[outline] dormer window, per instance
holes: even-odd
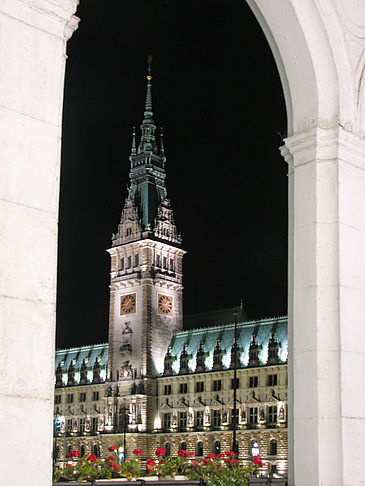
[[[156,255],[156,266],[159,267],[160,267],[161,264],[160,255]]]
[[[174,261],[171,257],[170,260],[170,271],[172,271],[173,273],[174,269]]]
[[[165,257],[163,257],[163,268],[166,269],[167,269],[167,258]]]

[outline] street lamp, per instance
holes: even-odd
[[[235,458],[238,459],[238,445],[236,440],[237,418],[237,359],[238,355],[237,332],[237,311],[234,314],[234,340],[233,351],[234,365],[233,370],[234,368],[233,389],[233,425],[233,439],[232,450],[235,454]]]

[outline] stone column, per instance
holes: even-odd
[[[364,381],[365,357],[365,140],[339,127],[328,129],[313,129],[286,139],[282,152],[290,167],[289,193],[291,212],[289,216],[289,286],[290,352],[289,365],[290,395],[292,411],[289,447],[293,453],[295,486],[320,485],[340,485],[353,486],[362,484],[365,459],[365,392]],[[289,484],[294,484],[292,476]]]
[[[73,15],[79,0],[0,0],[0,150],[1,166],[0,189],[0,408],[0,483],[9,486],[17,486],[25,483],[30,486],[47,486],[51,484],[52,462],[52,432],[53,404],[57,231],[61,128],[66,41],[76,27],[78,19]]]

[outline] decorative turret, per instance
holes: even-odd
[[[200,346],[197,352],[196,359],[196,367],[195,372],[204,372],[206,371],[205,358],[205,354],[203,346],[203,341],[201,341],[200,344]]]
[[[259,347],[256,343],[256,339],[255,332],[252,337],[252,340],[249,349],[249,356],[248,367],[255,367],[260,366],[260,363],[258,353]]]
[[[62,376],[63,374],[62,369],[61,362],[59,362],[57,367],[56,370],[56,382],[55,386],[57,387],[61,387],[63,383],[62,380]]]
[[[180,374],[184,374],[189,373],[188,360],[188,355],[186,347],[186,345],[184,345],[183,350],[180,356],[180,368],[179,372]]]
[[[87,367],[85,361],[85,359],[84,358],[81,366],[80,369],[80,380],[79,384],[81,385],[86,384],[88,383],[87,374]]]
[[[68,380],[67,385],[69,386],[71,386],[75,385],[75,372],[72,360],[70,363],[70,365],[68,371]]]
[[[168,376],[173,374],[172,365],[171,347],[169,346],[166,353],[164,360],[164,376]]]
[[[275,339],[275,333],[273,332],[272,331],[268,347],[268,354],[267,365],[279,364],[280,360],[279,359],[279,353],[280,343],[278,343]]]
[[[213,365],[212,370],[215,371],[222,370],[223,368],[222,354],[222,350],[220,344],[220,339],[217,339],[216,347],[215,348],[213,354]]]

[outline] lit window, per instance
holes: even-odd
[[[249,386],[250,388],[254,388],[258,386],[258,376],[250,376],[249,381]]]
[[[214,380],[213,383],[213,391],[221,391],[221,380]]]
[[[164,413],[163,416],[163,428],[166,429],[167,429],[171,427],[171,413]]]
[[[257,424],[258,422],[258,408],[256,407],[252,407],[250,408],[249,409],[249,424]]]
[[[196,426],[199,427],[203,426],[204,415],[203,411],[197,411],[196,414]]]
[[[269,455],[274,456],[278,455],[277,454],[277,441],[275,439],[271,439],[273,440],[270,440],[269,453]]]
[[[255,439],[251,441],[251,455],[252,457],[257,456],[259,456],[259,448],[258,443],[256,439]]]
[[[204,454],[203,446],[203,442],[199,441],[196,446],[196,456],[198,457],[202,457]]]
[[[181,428],[185,428],[187,425],[187,412],[180,412],[179,415],[179,427]]]
[[[215,426],[216,427],[221,425],[221,410],[216,410],[218,409],[214,410],[213,411],[213,426]]]
[[[170,443],[167,443],[165,444],[166,454],[164,455],[169,456],[170,456],[171,452],[171,448]]]
[[[268,375],[268,386],[276,386],[277,384],[277,378],[278,378],[277,374],[271,374],[273,375]]]
[[[217,455],[221,453],[221,445],[220,441],[215,441],[214,445],[214,449],[213,453]]]
[[[268,423],[272,423],[272,424],[277,422],[277,406],[271,406],[269,407],[268,408]]]
[[[79,421],[79,432],[82,433],[85,429],[85,418],[80,418]]]
[[[98,429],[98,417],[92,417],[92,432],[96,432]]]
[[[234,388],[238,389],[239,387],[239,378],[236,378],[236,381],[235,379],[231,379],[231,389],[235,389]]]

